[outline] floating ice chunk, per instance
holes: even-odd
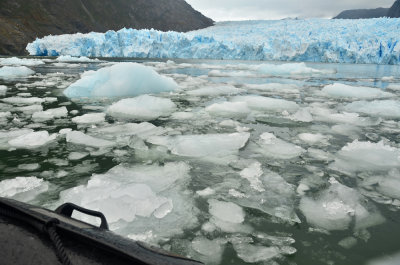
[[[307,67],[305,63],[301,62],[302,63],[287,63],[276,65],[278,64],[262,64],[258,66],[255,67],[255,69],[262,73],[270,75],[278,76],[287,75],[304,75],[317,74],[332,73],[332,71],[328,71],[320,70],[308,67]]]
[[[313,120],[313,118],[311,114],[307,109],[303,108],[299,110],[294,114],[288,117],[291,119],[291,120],[303,122],[312,122]]]
[[[33,130],[31,129],[11,129],[13,130],[5,131],[0,131],[0,149],[4,150],[9,148],[10,147],[8,143],[11,140],[19,137],[33,132]]]
[[[292,84],[272,83],[268,83],[266,84],[246,84],[245,86],[246,88],[255,90],[273,92],[285,94],[297,94],[301,91],[299,91],[299,86]]]
[[[160,98],[147,95],[143,95],[135,98],[123,99],[115,103],[108,108],[107,113],[108,114],[116,118],[137,120],[144,121],[154,120],[160,117],[165,117],[169,115],[176,110],[176,106],[170,99]]]
[[[11,97],[7,98],[3,98],[2,100],[3,102],[18,105],[31,105],[43,103],[45,100],[40,98],[34,97],[27,98],[23,97]]]
[[[336,155],[335,162],[329,167],[345,172],[353,173],[360,171],[376,171],[389,170],[395,168],[400,168],[400,149],[387,145],[382,141],[378,143],[363,142],[355,141],[344,146]]]
[[[88,153],[76,152],[72,152],[68,155],[68,159],[72,161],[80,160],[88,156],[90,154]]]
[[[260,192],[266,191],[265,190],[262,183],[263,182],[259,179],[263,174],[262,168],[261,167],[261,163],[257,162],[255,162],[247,168],[243,169],[240,173],[241,177],[246,179],[250,182],[250,186],[254,189]]]
[[[367,263],[367,265],[396,265],[400,264],[400,253],[395,253],[397,254],[390,255],[386,255],[383,257],[376,259],[373,260]]]
[[[12,198],[20,201],[27,202],[32,200],[38,195],[48,190],[49,186],[48,182],[44,181],[43,179],[39,179],[35,177],[18,177],[13,179],[4,180],[0,182],[0,196],[5,197]]]
[[[18,107],[13,108],[17,111],[22,112],[26,114],[32,114],[36,112],[40,112],[43,111],[43,106],[41,105],[32,105],[28,106]]]
[[[74,117],[72,120],[74,123],[82,125],[83,124],[96,124],[105,122],[105,113],[88,113],[90,114],[85,114],[82,116]]]
[[[207,264],[220,264],[222,257],[224,249],[224,245],[226,244],[226,240],[218,239],[210,240],[206,238],[202,237],[197,237],[190,243],[192,243],[192,247],[197,253],[201,254],[201,256],[200,260],[207,261]]]
[[[362,117],[357,113],[348,113],[350,112],[337,113],[330,109],[321,108],[317,107],[311,108],[311,112],[314,116],[314,120],[319,121],[331,123],[343,123],[355,125],[364,126],[376,125],[380,123],[380,122],[381,121],[368,118],[364,118]]]
[[[247,170],[243,170],[240,174],[252,180],[249,185],[240,187],[240,191],[244,196],[235,196],[239,194],[235,191],[232,201],[244,207],[256,209],[268,214],[282,219],[286,221],[301,223],[294,210],[296,203],[297,205],[296,198],[295,186],[288,183],[277,173],[267,170],[262,170],[256,162],[251,165]],[[260,183],[257,179],[258,179],[262,182]]]
[[[206,111],[212,115],[217,116],[229,118],[237,117],[240,118],[246,117],[251,111],[248,107],[246,102],[225,102],[221,103],[216,103],[209,106],[205,109]]]
[[[69,86],[64,92],[65,95],[71,98],[94,97],[118,97],[137,96],[142,94],[157,93],[172,91],[178,88],[178,87],[174,80],[160,75],[151,68],[135,63],[119,63],[112,66],[103,68],[99,70],[86,72],[82,75],[81,79]]]
[[[351,222],[355,217],[355,228],[358,229],[376,225],[384,222],[384,218],[377,212],[369,212],[361,203],[363,200],[361,196],[355,190],[341,184],[334,180],[331,180],[331,186],[326,190],[321,192],[319,196],[315,199],[304,197],[301,199],[299,208],[305,216],[309,224],[328,230],[345,230],[349,228]]]
[[[350,249],[354,247],[357,243],[357,239],[353,237],[349,237],[345,238],[338,242],[338,245],[346,249]]]
[[[206,189],[202,190],[196,191],[196,195],[197,194],[200,196],[204,197],[209,196],[215,194],[215,190],[211,189],[213,188],[207,187]]]
[[[190,167],[186,163],[166,163],[164,166],[152,165],[129,167],[118,166],[113,168],[107,173],[100,175],[93,175],[87,184],[72,188],[60,193],[60,203],[67,202],[72,202],[85,207],[103,212],[107,217],[112,229],[119,233],[127,234],[148,234],[150,230],[153,237],[162,236],[170,236],[179,232],[188,227],[191,227],[196,220],[193,216],[193,205],[190,198],[185,197],[180,187],[186,183],[189,176]],[[87,216],[82,216],[84,220]],[[163,219],[159,223],[159,218]]]
[[[259,150],[261,153],[269,157],[277,159],[291,159],[299,156],[306,151],[300,147],[293,144],[277,138],[274,134],[266,132],[261,135],[260,138],[259,144],[261,150]]]
[[[12,65],[29,66],[34,66],[46,64],[42,60],[36,59],[29,59],[13,57],[12,58],[8,58],[0,59],[0,64],[3,65],[14,66]]]
[[[278,247],[270,247],[260,246],[244,243],[238,242],[233,244],[233,246],[239,258],[243,260],[244,262],[249,263],[253,263],[266,262],[280,255],[280,251]]]
[[[281,99],[272,98],[260,96],[237,96],[231,99],[232,102],[246,102],[249,108],[254,110],[270,112],[281,112],[285,111],[292,112],[296,112],[299,108],[299,106],[294,102]]]
[[[93,133],[101,135],[109,139],[114,139],[124,137],[136,136],[140,138],[145,140],[152,136],[156,136],[164,134],[166,131],[164,128],[156,126],[152,124],[147,122],[141,123],[131,123],[112,125],[106,127],[96,128],[95,130],[91,130]]]
[[[249,233],[252,229],[247,226],[242,224],[245,218],[245,214],[242,208],[234,203],[230,202],[226,202],[220,201],[213,199],[208,200],[209,206],[209,211],[211,215],[210,223],[225,232],[232,233],[239,232],[245,233]]]
[[[176,120],[189,120],[195,118],[195,117],[194,113],[190,112],[174,112],[171,116],[170,118]]]
[[[369,102],[365,101],[359,101],[348,104],[343,108],[347,111],[356,112],[366,114],[372,116],[382,117],[389,118],[400,118],[400,101],[394,100],[377,100]]]
[[[75,57],[68,55],[64,55],[66,56],[59,56],[56,60],[56,61],[61,62],[77,62],[81,63],[92,62],[101,62],[97,59],[91,59],[87,57],[83,56],[79,57]]]
[[[66,134],[66,138],[67,142],[75,144],[80,145],[98,148],[106,148],[111,147],[115,145],[113,142],[98,138],[93,137],[85,134],[79,131],[71,131]]]
[[[66,107],[59,107],[61,108],[50,109],[43,111],[33,113],[32,118],[35,122],[41,122],[56,119],[54,118],[58,118],[67,117],[68,113],[68,111]]]
[[[45,146],[46,145],[55,141],[57,136],[57,134],[51,134],[51,135],[46,131],[39,131],[37,132],[33,132],[26,134],[20,136],[9,141],[8,144],[13,147],[19,149],[33,149]]]
[[[0,78],[5,78],[3,79],[12,78],[19,78],[28,77],[34,74],[35,72],[32,70],[24,66],[16,67],[5,66],[1,68],[0,69]]]
[[[0,121],[2,119],[11,118],[12,116],[11,112],[7,111],[8,112],[0,112]]]
[[[387,87],[387,89],[389,89],[393,91],[400,91],[400,84],[389,84]]]
[[[227,85],[223,86],[211,86],[198,89],[189,91],[186,93],[193,96],[210,96],[227,95],[231,95],[241,93],[245,91],[242,89],[237,88],[231,85]]]
[[[322,90],[322,93],[328,96],[336,98],[346,98],[367,99],[384,98],[393,97],[394,94],[386,92],[376,88],[368,87],[364,87],[352,86],[339,83],[334,84],[325,86]]]
[[[316,134],[306,133],[303,133],[298,135],[298,137],[303,141],[307,143],[312,145],[315,144],[319,144],[326,145],[328,144],[329,136],[326,136],[318,133]]]
[[[209,206],[209,211],[211,215],[223,221],[228,222],[239,224],[243,222],[244,222],[245,214],[242,208],[235,204],[230,202],[226,202],[220,201],[213,199],[208,200]]]
[[[1,85],[0,86],[0,96],[2,96],[6,95],[7,90],[8,90],[7,86]]]
[[[162,136],[157,136],[149,138],[148,141],[153,144],[165,146],[175,155],[193,157],[222,157],[237,154],[239,150],[244,147],[250,137],[250,133],[234,133],[232,134],[216,134],[196,135],[170,136],[166,137]]]
[[[40,165],[38,163],[34,163],[32,164],[22,164],[18,165],[18,169],[28,171],[34,171],[40,168]]]

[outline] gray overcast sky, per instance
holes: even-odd
[[[216,21],[237,20],[280,19],[288,17],[311,18],[311,17],[330,18],[347,9],[373,8],[382,7],[390,7],[396,0],[185,0],[197,10]]]

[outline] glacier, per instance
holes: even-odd
[[[43,56],[69,56],[105,57],[158,58],[255,60],[270,61],[296,61],[342,63],[399,64],[400,60],[400,47],[398,43],[400,39],[399,31],[400,19],[390,18],[378,18],[361,20],[333,20],[321,19],[254,21],[218,22],[215,26],[204,29],[186,33],[174,32],[163,32],[151,29],[150,30],[122,29],[118,31],[109,31],[105,33],[95,33],[52,36],[47,36],[28,44],[26,48],[30,55]]]

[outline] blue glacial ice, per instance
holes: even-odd
[[[171,91],[175,90],[178,86],[173,79],[160,75],[151,68],[135,63],[119,63],[112,66],[103,68],[96,71],[88,71],[83,74],[80,79],[68,87],[64,92],[65,95],[71,98],[96,97],[116,97],[135,96],[150,93],[157,93]]]
[[[379,18],[364,20],[334,20],[318,19],[296,20],[264,21],[222,22],[212,27],[187,33],[171,32],[163,32],[152,29],[148,30],[122,29],[118,31],[109,31],[105,33],[95,33],[53,36],[48,36],[28,44],[27,49],[31,55],[44,56],[58,56],[62,55],[100,57],[170,58],[220,59],[260,60],[283,61],[294,61],[352,63],[399,64],[400,48],[398,44],[400,37],[398,30],[400,19]]]

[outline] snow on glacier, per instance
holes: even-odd
[[[143,94],[166,92],[177,89],[177,85],[173,79],[160,75],[151,68],[140,64],[126,62],[128,63],[119,63],[109,67],[105,67],[95,71],[89,71],[82,74],[81,79],[69,86],[64,92],[65,95],[71,98],[96,97],[116,97],[137,96]]]
[[[122,29],[118,31],[109,31],[105,33],[95,33],[53,36],[48,36],[28,44],[27,49],[31,55],[46,56],[57,56],[62,55],[100,57],[165,58],[225,59],[295,61],[357,63],[399,64],[400,46],[398,45],[399,37],[397,33],[400,19],[379,18],[364,20],[337,20],[317,19],[295,20],[220,22],[212,27],[187,33],[169,32],[164,32],[153,30]]]

